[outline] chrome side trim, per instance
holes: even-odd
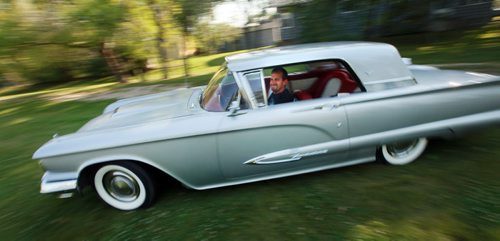
[[[243,163],[246,164],[256,164],[260,165],[284,163],[287,162],[291,162],[300,160],[304,157],[314,156],[319,155],[326,154],[328,151],[328,149],[325,149],[321,150],[305,152],[300,152],[293,154],[285,154],[285,158],[282,151],[268,154],[251,159]],[[293,152],[293,150],[291,150],[287,152]],[[288,157],[287,159],[286,157],[287,155]],[[311,149],[311,147],[308,148]]]
[[[411,76],[404,76],[406,77],[401,77],[397,78],[387,79],[372,81],[366,82],[362,84],[366,85],[370,85],[381,84],[395,82],[410,81],[414,81],[414,78]]]
[[[337,140],[316,144],[301,147],[297,148],[287,149],[258,156],[244,162],[243,164],[275,164],[289,162],[297,161],[303,158],[312,156],[323,155],[330,152],[331,153],[346,151],[349,149],[349,142],[348,138],[343,140]]]
[[[65,180],[61,181],[49,182],[45,179],[45,174],[42,178],[40,193],[44,194],[45,193],[49,193],[67,191],[73,190],[77,188],[77,180],[75,179]]]
[[[266,161],[266,157],[254,158],[243,163],[246,164],[255,164],[259,165],[266,164],[275,164],[289,162],[297,161],[301,159],[301,157],[295,156],[295,155],[290,158],[286,159],[282,159],[276,160]]]

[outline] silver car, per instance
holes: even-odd
[[[70,192],[91,185],[107,204],[121,210],[131,210],[152,205],[156,191],[156,173],[170,176],[189,188],[206,189],[276,178],[380,160],[396,165],[408,164],[416,159],[424,152],[428,138],[454,136],[468,130],[500,122],[500,80],[498,76],[469,72],[442,70],[428,66],[413,65],[401,57],[396,49],[389,44],[360,42],[333,42],[280,47],[229,56],[207,86],[183,89],[157,94],[121,100],[107,106],[102,114],[90,121],[75,133],[54,138],[37,150],[32,158],[39,160],[46,173],[42,176],[41,193]],[[272,67],[281,66],[289,72],[287,88],[296,96],[293,102],[268,106],[269,86]]]

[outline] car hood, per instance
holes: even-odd
[[[85,124],[78,132],[84,132],[143,124],[164,119],[168,119],[181,117],[194,114],[199,107],[198,102],[201,92],[201,88],[193,88],[187,89],[183,88],[157,94],[131,98],[120,100],[109,105],[105,108],[104,113]]]
[[[163,93],[131,98],[118,101],[108,106],[103,114],[90,121],[75,133],[60,136],[56,135],[33,154],[33,159],[39,159],[69,154],[109,148],[181,137],[194,133],[211,132],[202,125],[197,126],[192,124],[198,122],[197,118],[206,118],[206,121],[210,121],[211,115],[200,107],[199,100],[202,91],[201,87],[186,89],[180,89]],[[184,128],[188,126],[193,128]]]

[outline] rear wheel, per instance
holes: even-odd
[[[94,186],[101,199],[111,206],[121,210],[132,210],[143,207],[148,207],[153,203],[155,192],[154,182],[142,167],[134,163],[128,162],[119,162],[115,163],[109,164],[103,166],[98,169],[94,176]]]
[[[412,162],[418,158],[424,151],[426,147],[428,142],[426,138],[421,138],[409,141],[399,142],[383,145],[380,150],[380,156],[382,160],[389,164],[394,165],[404,165]]]

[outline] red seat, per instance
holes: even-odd
[[[301,90],[298,90],[294,92],[294,96],[299,100],[303,100],[312,99],[312,98],[311,94],[305,91]]]
[[[354,91],[358,86],[356,82],[351,78],[350,74],[346,71],[341,69],[331,71],[327,72],[320,77],[307,91],[311,94],[312,98],[321,98],[326,86],[331,79],[335,78],[340,80],[340,87],[338,92],[345,92],[349,93]]]

